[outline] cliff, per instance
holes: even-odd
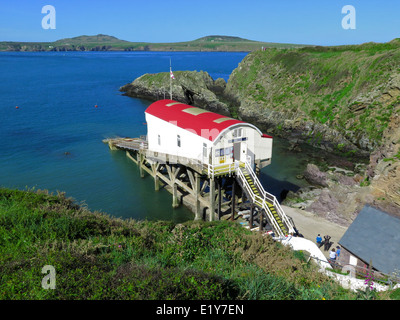
[[[349,225],[365,204],[369,204],[400,216],[400,41],[396,39],[388,43],[379,44],[373,43],[351,46],[327,47],[308,47],[297,49],[270,49],[250,52],[232,73],[226,85],[222,79],[213,80],[206,72],[174,72],[176,77],[173,81],[173,99],[235,117],[252,123],[269,133],[292,141],[294,145],[306,143],[347,159],[347,172],[325,167],[324,170],[334,170],[326,174],[326,183],[318,186],[318,191],[302,190],[291,198],[305,198],[309,199],[303,208],[343,225]],[[155,100],[169,96],[169,73],[148,74],[121,88],[127,95]],[[310,176],[309,172],[305,172],[305,176]]]
[[[331,47],[311,47],[288,50],[271,49],[253,52],[247,55],[230,77],[225,92],[239,102],[238,115],[243,118],[276,135],[282,136],[295,142],[305,142],[319,148],[342,155],[354,160],[360,157],[368,159],[369,165],[365,172],[353,172],[353,181],[347,185],[336,175],[328,175],[329,187],[321,186],[326,189],[314,199],[313,204],[305,208],[337,221],[339,216],[347,218],[342,223],[347,225],[361,209],[367,203],[400,216],[400,40],[396,39],[388,43],[367,43],[362,45]]]

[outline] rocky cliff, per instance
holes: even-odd
[[[348,175],[342,173],[328,172],[323,185],[319,184],[318,191],[302,190],[293,197],[298,199],[300,195],[309,199],[303,208],[347,226],[366,203],[400,216],[400,40],[396,39],[384,44],[369,43],[356,46],[320,47],[285,50],[271,49],[249,53],[231,75],[224,93],[239,102],[238,114],[242,119],[252,122],[269,132],[297,142],[305,142],[322,149],[353,159],[357,156],[368,159],[369,164],[365,171],[352,169]],[[305,176],[315,173],[318,178],[317,171],[307,168]]]
[[[265,131],[291,140],[295,143],[303,142],[350,159],[366,159],[368,164],[364,169],[356,168],[355,162],[348,173],[332,171],[320,175],[316,168],[307,168],[305,175],[313,183],[313,173],[319,179],[324,176],[324,184],[319,183],[317,190],[300,190],[297,195],[291,195],[292,199],[307,198],[307,202],[302,204],[303,208],[347,226],[366,203],[400,216],[400,40],[396,40],[382,44],[369,43],[357,46],[323,47],[292,49],[270,49],[249,53],[231,75],[227,84],[221,79],[214,80],[205,72],[176,72],[173,87],[173,99],[252,122]],[[121,88],[127,95],[155,100],[169,96],[169,73],[160,73],[141,77]]]
[[[227,92],[241,101],[239,113],[243,118],[254,120],[261,119],[259,124],[277,133],[281,132],[294,138],[300,139],[322,148],[363,154],[367,155],[386,143],[385,132],[390,122],[391,117],[399,111],[400,91],[400,41],[395,40],[387,44],[368,44],[357,46],[301,48],[293,50],[278,50],[272,49],[254,52],[246,56],[239,66],[232,74],[228,81]]]

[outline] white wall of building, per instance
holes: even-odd
[[[208,162],[212,142],[190,131],[179,127],[172,123],[167,122],[147,113],[145,114],[148,130],[147,137],[149,150],[157,152],[165,153],[199,160]],[[178,144],[178,135],[180,142],[180,147]],[[206,151],[205,153],[204,146],[206,146]]]
[[[234,163],[234,156],[240,155],[240,161],[244,161],[249,155],[252,161],[270,159],[272,155],[272,138],[262,138],[258,130],[248,125],[237,125],[227,129],[220,138],[213,142],[204,137],[198,135],[189,129],[184,129],[177,126],[173,123],[169,123],[154,116],[146,113],[145,115],[148,129],[147,137],[149,150],[164,153],[190,158],[209,163],[210,153],[212,151],[211,158],[214,165]],[[180,141],[178,146],[178,135]]]

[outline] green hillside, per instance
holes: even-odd
[[[304,45],[286,44],[274,43],[253,41],[237,37],[227,36],[220,36],[216,35],[203,37],[196,40],[183,42],[167,43],[133,42],[122,40],[112,36],[100,34],[93,36],[89,36],[85,35],[72,38],[61,39],[54,42],[0,42],[0,51],[243,51],[247,52],[259,49],[262,47],[277,47],[281,48],[294,47],[301,47]]]
[[[371,152],[387,142],[385,134],[393,115],[400,110],[400,40],[396,39],[387,43],[368,43],[361,45],[355,45],[328,47],[307,47],[295,49],[269,49],[265,51],[255,51],[246,56],[237,69],[233,71],[228,82],[227,90],[241,102],[240,113],[242,117],[258,119],[260,123],[264,122],[275,129],[300,133],[302,140],[312,140],[315,145],[323,141],[331,143],[326,148],[353,151],[357,150]]]
[[[43,191],[38,192],[0,189],[0,267],[2,279],[0,283],[0,300],[35,299],[100,299],[202,300],[273,299],[287,300],[302,299],[345,299],[366,298],[365,294],[356,294],[341,288],[325,276],[317,271],[316,267],[306,262],[303,254],[277,244],[271,238],[252,233],[234,222],[222,221],[212,222],[191,222],[175,225],[171,222],[156,221],[152,222],[116,219],[78,206],[61,194],[53,195]],[[56,274],[56,290],[44,290],[40,284],[44,276],[41,271],[45,265],[54,266]]]

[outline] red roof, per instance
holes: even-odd
[[[222,131],[236,124],[244,124],[252,127],[259,131],[256,127],[248,123],[202,109],[178,102],[173,100],[165,99],[153,103],[147,108],[145,112],[158,118],[194,133],[207,139],[213,141],[217,138]]]

